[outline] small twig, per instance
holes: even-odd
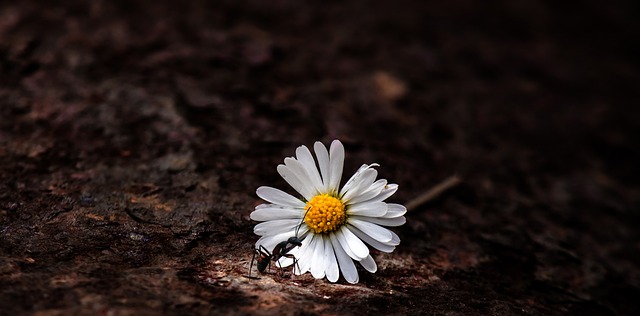
[[[409,201],[405,205],[408,211],[411,211],[424,204],[438,197],[444,192],[460,183],[461,179],[456,175],[454,175],[449,177],[435,186],[426,191],[415,198]]]

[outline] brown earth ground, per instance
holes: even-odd
[[[0,314],[75,315],[240,314],[287,315],[299,314],[560,315],[640,315],[640,188],[639,31],[637,2],[485,1],[188,1],[101,1],[14,1],[0,6]],[[395,230],[403,241],[393,254],[373,252],[380,269],[373,275],[361,270],[361,282],[355,285],[272,272],[257,280],[245,278],[255,237],[249,214],[259,202],[254,190],[261,185],[287,187],[274,168],[299,145],[342,139],[347,151],[346,174],[363,163],[380,162],[380,176],[401,185],[392,202],[406,203],[454,173],[464,182],[407,214],[407,224]]]

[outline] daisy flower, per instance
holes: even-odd
[[[302,245],[288,252],[296,257],[297,263],[294,267],[294,272],[298,275],[310,272],[317,279],[327,278],[331,282],[337,282],[341,273],[348,283],[357,283],[360,279],[354,262],[358,262],[366,270],[372,273],[376,272],[377,266],[370,253],[368,245],[380,251],[389,253],[393,251],[400,241],[397,235],[383,226],[399,226],[405,223],[406,208],[402,205],[383,202],[397,191],[398,184],[388,184],[384,178],[376,181],[378,164],[362,165],[350,179],[340,188],[344,159],[344,147],[340,141],[334,139],[329,150],[319,141],[313,145],[318,164],[306,146],[301,146],[297,148],[295,157],[288,157],[277,167],[277,171],[291,187],[302,196],[298,198],[278,189],[265,186],[259,187],[256,192],[259,197],[268,202],[257,206],[250,216],[252,220],[263,222],[255,225],[254,232],[262,237],[256,242],[256,247],[262,246],[270,250],[279,243],[295,236],[302,240]],[[278,262],[277,266],[284,267],[293,265],[293,259],[282,257]]]

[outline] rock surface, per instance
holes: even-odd
[[[622,1],[605,6],[599,1],[584,1],[577,5],[538,1],[454,2],[394,1],[309,2],[305,1],[66,1],[40,2],[28,0],[0,3],[0,314],[73,315],[248,314],[600,315],[628,315],[640,313],[640,186],[639,33],[636,2]],[[347,149],[346,174],[364,163],[379,162],[381,176],[401,185],[393,201],[405,203],[454,173],[464,182],[407,214],[408,224],[395,230],[403,241],[393,254],[374,253],[379,269],[374,275],[361,270],[361,282],[355,285],[272,272],[257,280],[246,278],[255,236],[249,214],[259,201],[254,192],[259,185],[287,187],[274,168],[299,145],[341,138]]]

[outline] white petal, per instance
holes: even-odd
[[[281,257],[277,262],[276,260],[276,267],[281,268],[283,268],[291,266],[293,263],[294,262],[292,258],[285,257]]]
[[[329,192],[330,164],[329,155],[327,150],[325,146],[320,142],[316,142],[314,145],[314,150],[317,157],[319,167],[323,182],[323,192]]]
[[[284,232],[293,231],[297,228],[300,223],[301,219],[279,219],[277,220],[273,220],[264,222],[257,224],[254,228],[254,233],[258,235],[265,235],[270,233],[272,234],[275,232],[280,233]]]
[[[255,244],[255,248],[260,248],[258,247],[263,246],[265,248],[270,252],[272,251],[275,246],[279,243],[283,241],[285,241],[290,237],[294,236],[294,235],[293,231],[289,232],[285,232],[277,234],[266,235],[261,237]]]
[[[379,195],[367,201],[368,202],[374,202],[383,201],[385,200],[396,192],[398,188],[398,184],[387,184],[382,190]]]
[[[335,234],[336,238],[339,242],[344,251],[348,256],[357,260],[361,260],[363,257],[358,256],[353,252],[349,246],[349,243],[347,239],[340,229],[336,231],[331,235]]]
[[[371,185],[365,190],[352,198],[349,202],[353,204],[369,200],[379,195],[387,184],[387,181],[384,179],[379,179]]]
[[[250,215],[250,219],[257,221],[265,221],[279,219],[292,219],[294,218],[301,219],[304,213],[304,209],[297,209],[286,206],[277,205],[273,204],[262,204],[257,206],[255,210]]]
[[[297,225],[295,229],[295,236],[299,237],[300,239],[309,231],[309,227],[301,218],[300,221]]]
[[[395,227],[400,226],[406,223],[406,218],[403,216],[392,218],[382,218],[370,217],[358,216],[354,216],[349,219],[355,219],[360,220],[371,223],[384,226]]]
[[[396,246],[400,244],[400,240],[399,236],[392,231],[389,232],[392,234],[392,240],[388,243],[391,245],[392,245]]]
[[[312,184],[315,188],[317,192],[321,192],[325,189],[323,184],[314,159],[309,149],[305,146],[299,146],[296,151],[296,156],[298,160],[304,167],[308,174]]]
[[[285,206],[296,207],[305,207],[305,203],[289,194],[277,189],[270,187],[264,186],[260,186],[256,191],[257,195],[261,198],[271,203]]]
[[[298,265],[293,269],[297,269],[296,270],[295,274],[300,275],[306,273],[310,269],[313,258],[313,249],[310,247],[312,243],[313,239],[317,238],[317,235],[312,234],[306,238],[302,242],[302,246],[298,248],[294,248],[291,252],[296,258],[298,261]]]
[[[319,279],[324,278],[325,274],[325,270],[324,257],[323,253],[324,251],[324,239],[320,233],[314,239],[314,244],[310,246],[314,249],[312,257],[313,257],[313,261],[311,263],[311,267],[310,271],[314,278]]]
[[[343,276],[347,282],[354,284],[359,281],[359,276],[354,263],[350,257],[344,250],[337,238],[336,234],[330,234],[331,243],[335,252],[336,258]]]
[[[345,157],[344,148],[341,142],[337,140],[334,140],[331,145],[330,150],[330,166],[329,170],[330,172],[328,189],[332,192],[338,192],[343,170],[344,158]]]
[[[369,250],[365,244],[347,228],[347,225],[343,225],[338,231],[338,238],[346,252],[348,247],[353,254],[352,258],[356,260],[361,260],[365,258],[369,254]],[[341,234],[345,239],[339,239]]]
[[[388,203],[387,202],[388,206],[387,214],[384,215],[383,218],[392,218],[399,217],[405,214],[407,211],[406,207],[402,205],[393,203]]]
[[[392,237],[391,232],[387,229],[372,223],[351,217],[346,221],[350,224],[356,227],[368,235],[377,240],[384,243],[391,241]]]
[[[372,203],[365,202],[361,203],[350,205],[347,211],[347,215],[356,215],[377,217],[384,216],[387,212],[387,203],[382,202],[378,202]]]
[[[362,240],[374,248],[378,250],[383,252],[390,253],[394,251],[395,250],[395,246],[384,243],[382,243],[372,238],[355,227],[351,227],[350,230]]]
[[[325,266],[324,268],[327,279],[331,282],[336,282],[339,277],[339,272],[338,265],[332,244],[329,238],[324,237],[324,247],[325,245],[324,254],[324,262]]]
[[[313,195],[312,191],[310,190],[310,186],[303,182],[291,168],[285,165],[280,164],[282,165],[278,165],[277,170],[278,172],[284,180],[307,200],[312,199]]]
[[[350,188],[351,185],[353,185],[354,180],[359,177],[359,174],[370,167],[366,164],[362,164],[351,177],[350,177],[342,188],[343,192],[346,189]]]
[[[378,191],[378,195],[387,184],[387,180],[385,179],[378,179],[367,189],[367,193],[369,191]]]
[[[357,197],[368,189],[372,185],[375,180],[377,176],[377,170],[370,168],[370,169],[363,170],[357,178],[353,180],[352,186],[344,191],[343,200],[349,203],[353,199]]]
[[[286,240],[291,237],[295,236],[294,231],[286,231],[284,232],[274,233],[270,233],[262,236],[255,244],[255,248],[257,248],[261,245],[271,252],[276,245],[281,242]],[[308,229],[304,224],[299,233],[298,238],[304,240]]]
[[[357,181],[360,177],[361,173],[370,168],[370,166],[366,164],[363,164],[351,177],[345,184],[340,191],[340,195],[344,195],[347,192],[355,185]]]
[[[370,254],[369,256],[368,256],[364,259],[360,261],[360,264],[368,271],[372,273],[375,273],[377,270],[377,266]]]
[[[295,159],[296,158],[288,157],[284,159],[285,165],[297,176],[305,187],[305,191],[309,192],[310,195],[313,196],[317,194],[318,190],[305,166],[300,161]]]

